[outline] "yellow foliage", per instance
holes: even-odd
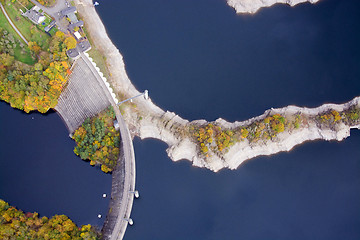
[[[105,165],[103,165],[105,164],[101,165],[101,170],[106,173],[110,172],[112,170],[110,169]]]
[[[65,34],[62,32],[61,31],[57,31],[55,34],[55,36],[59,38],[63,38]]]
[[[342,119],[339,113],[340,112],[335,111],[337,110],[332,110],[331,112],[334,117],[334,120],[335,122],[341,120]]]
[[[69,68],[67,62],[66,61],[62,61],[61,63],[65,69],[68,69]]]
[[[241,137],[243,138],[247,138],[249,132],[246,128],[242,128],[244,129],[241,129]]]
[[[272,119],[272,117],[268,117],[264,119],[264,123],[268,124],[268,122],[269,124]]]
[[[64,41],[64,42],[67,48],[67,50],[72,49],[76,47],[77,42],[75,38],[71,36],[67,37]]]

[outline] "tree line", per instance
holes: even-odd
[[[113,121],[115,120],[115,113],[111,105],[109,108],[99,114],[95,117],[91,119],[86,119],[82,125],[82,126],[77,129],[72,138],[76,141],[76,146],[74,149],[74,153],[84,160],[90,160],[90,165],[101,165],[101,170],[106,173],[111,171],[115,168],[120,151],[119,149],[120,143],[120,132],[115,130]]]
[[[0,199],[0,238],[4,240],[34,239],[40,240],[61,239],[71,239],[78,240],[82,239],[93,240],[100,239],[99,233],[90,224],[79,227],[66,216],[64,215],[56,215],[50,218],[45,217],[39,217],[39,213],[26,213],[11,206],[6,202]]]
[[[67,37],[64,33],[58,31],[50,40],[48,51],[44,51],[38,46],[36,42],[29,42],[29,48],[36,57],[38,61],[33,65],[28,65],[18,61],[7,51],[3,48],[0,48],[0,99],[9,103],[12,107],[29,112],[35,110],[45,114],[49,109],[55,107],[58,99],[65,85],[67,76],[70,72],[68,58],[66,54],[66,46],[64,41]],[[0,33],[4,34],[4,30],[0,29]]]

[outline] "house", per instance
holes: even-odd
[[[71,32],[74,31],[75,31],[75,29],[83,26],[84,24],[84,22],[80,20],[81,21],[79,21],[75,23],[69,24],[68,28]]]
[[[76,7],[72,6],[73,7],[69,7],[64,9],[60,11],[62,16],[66,16],[71,13],[77,13]]]
[[[70,49],[66,51],[67,56],[70,58],[74,59],[74,60],[80,57],[80,55],[76,48],[72,49]]]
[[[81,52],[86,52],[90,50],[91,48],[90,42],[85,39],[80,42],[78,42],[76,48],[70,49],[66,51],[68,57],[74,59],[74,60],[78,58],[79,58]]]
[[[77,17],[76,17],[75,13],[77,13],[76,7],[71,7],[61,10],[61,14],[63,18],[65,15],[68,19],[69,17],[70,22],[73,23],[77,23],[78,21]]]
[[[36,6],[35,6],[28,10],[24,13],[22,15],[26,17],[30,20],[36,25],[42,23],[46,18],[43,14],[39,12],[40,8]]]
[[[77,41],[78,41],[82,38],[81,34],[77,31],[73,33]]]
[[[48,32],[56,25],[56,21],[54,19],[49,25],[44,28],[45,33],[46,32]]]
[[[89,51],[91,48],[91,46],[88,40],[84,40],[80,42],[78,42],[77,47],[78,51],[85,52]]]

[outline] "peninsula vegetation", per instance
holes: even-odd
[[[115,113],[111,105],[109,108],[99,114],[95,117],[91,119],[86,119],[82,125],[82,126],[77,129],[72,137],[76,141],[76,146],[74,149],[74,153],[84,160],[90,160],[90,165],[101,165],[101,170],[106,173],[111,172],[115,168],[120,151],[119,149],[120,143],[120,133],[114,127]]]
[[[35,110],[44,113],[56,106],[58,98],[65,86],[67,77],[70,73],[70,63],[66,54],[66,50],[70,47],[65,43],[71,43],[71,36],[58,31],[51,37],[20,14],[19,8],[23,6],[27,6],[31,7],[31,2],[27,0],[15,1],[15,2],[3,0],[5,8],[9,16],[25,38],[29,40],[29,44],[27,46],[10,25],[2,12],[0,12],[0,33],[1,37],[0,44],[0,99],[9,103],[12,107],[29,112]]]
[[[215,123],[209,123],[201,126],[191,125],[189,129],[194,142],[197,144],[200,154],[205,158],[210,158],[212,153],[217,155],[219,157],[223,157],[235,143],[247,140],[250,145],[259,142],[276,141],[279,134],[283,132],[287,132],[290,133],[302,127],[307,127],[309,121],[314,121],[319,128],[324,129],[322,128],[336,129],[337,126],[342,123],[351,126],[360,125],[360,108],[351,105],[351,107],[341,112],[331,109],[325,112],[322,112],[314,116],[306,115],[300,112],[296,114],[284,116],[280,114],[269,115],[262,119],[254,121],[247,125],[229,129],[223,128]]]
[[[38,213],[26,213],[11,206],[6,202],[0,199],[0,238],[4,240],[36,239],[38,240],[63,239],[69,239],[78,240],[82,239],[93,240],[100,239],[100,235],[91,224],[79,227],[66,216],[64,215],[56,215],[50,218],[45,217],[40,217]]]

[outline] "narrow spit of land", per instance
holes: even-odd
[[[332,140],[341,140],[350,135],[350,128],[360,128],[358,112],[360,107],[358,98],[344,104],[328,104],[312,109],[291,106],[279,109],[268,110],[262,115],[243,122],[229,123],[222,119],[209,123],[203,120],[199,120],[190,122],[171,112],[165,112],[150,101],[138,97],[133,104],[123,104],[121,110],[133,136],[137,135],[141,138],[154,138],[166,142],[169,147],[166,151],[172,160],[189,159],[195,166],[208,168],[215,172],[223,168],[235,169],[246,160],[262,155],[269,155],[284,151],[288,151],[295,146],[304,142],[317,139]],[[100,18],[96,12],[91,0],[76,0],[77,7],[86,24],[87,30],[97,49],[105,56],[107,68],[111,74],[109,80],[120,100],[139,94],[126,74],[124,61],[119,51],[110,40]],[[222,139],[205,142],[195,134],[202,128],[206,128],[207,124],[212,124],[221,128]],[[340,120],[333,121],[335,116],[329,118],[330,124],[326,121],[305,121],[308,119],[313,120],[334,110],[343,114],[349,109],[354,109],[353,121],[348,121],[348,116],[342,115]],[[288,127],[280,128],[270,125],[274,122],[286,120],[290,123],[295,120],[297,115],[301,115],[305,120],[301,126],[294,128]],[[259,129],[268,130],[267,136],[256,127],[252,125],[268,117],[275,118],[278,113],[281,117],[271,122],[262,124]],[[227,131],[240,138],[231,145],[231,136],[226,136]],[[242,128],[253,131],[245,137],[241,135]],[[259,134],[260,140],[253,141],[252,134]]]
[[[261,8],[265,7],[269,7],[275,4],[280,3],[287,4],[291,6],[294,6],[298,4],[307,2],[312,3],[316,3],[320,0],[227,0],[228,5],[234,8],[238,14],[245,13],[251,13],[251,14],[255,13]]]

